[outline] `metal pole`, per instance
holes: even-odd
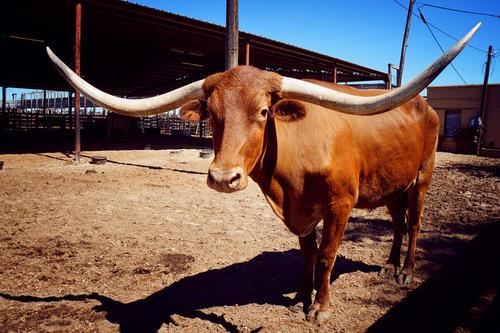
[[[407,44],[408,37],[410,29],[410,25],[414,0],[410,0],[406,22],[405,32],[404,35],[401,53],[399,68],[397,78],[397,86],[400,87],[402,82],[403,71],[405,58],[406,49],[408,45]]]
[[[43,100],[42,102],[43,114],[45,117],[47,106],[47,91],[45,88],[43,91]]]
[[[81,32],[81,4],[77,2],[76,6],[75,29],[75,48],[74,52],[75,62],[75,73],[80,76],[80,54]],[[76,164],[80,163],[81,144],[80,139],[80,96],[79,91],[75,90],[75,160]]]
[[[490,45],[488,49],[487,61],[486,64],[484,78],[482,91],[481,98],[481,104],[480,108],[479,117],[481,121],[478,131],[477,145],[476,150],[476,154],[478,155],[480,154],[482,137],[483,133],[483,129],[485,125],[484,116],[487,104],[487,95],[489,76],[490,67],[491,59],[493,52],[493,47]]]
[[[72,116],[72,96],[73,92],[71,91],[69,91],[68,94],[68,118],[69,128],[71,131],[73,123]]]
[[[392,65],[390,62],[388,65],[388,77],[387,84],[386,88],[389,89],[393,88],[392,87]]]
[[[6,91],[6,87],[4,86],[2,86],[2,116],[5,117],[6,111],[6,96],[7,92]]]
[[[333,83],[336,84],[337,84],[337,65],[334,65],[332,72],[333,76]]]
[[[238,36],[239,38],[238,29],[238,0],[226,0],[226,36],[225,69],[230,69],[230,68],[238,66]]]
[[[248,40],[246,44],[245,61],[245,65],[249,66],[250,64],[250,43]]]

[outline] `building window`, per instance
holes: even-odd
[[[457,129],[461,128],[461,111],[459,110],[446,110],[445,113],[444,135],[446,137],[454,137],[456,134]]]

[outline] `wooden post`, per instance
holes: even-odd
[[[479,115],[481,122],[479,126],[478,133],[476,152],[477,155],[480,155],[482,137],[483,133],[483,129],[485,125],[484,116],[487,104],[487,95],[489,76],[490,67],[491,59],[493,52],[493,47],[490,45],[488,49],[487,61],[486,64],[484,78],[482,91],[481,98],[481,103]]]
[[[337,65],[335,64],[332,71],[332,76],[334,77],[332,77],[334,85],[335,84],[337,84]]]
[[[225,68],[226,70],[236,66],[238,66],[238,46],[239,42],[238,23],[238,0],[226,0],[226,37]]]
[[[248,40],[246,43],[245,61],[245,65],[249,66],[250,64],[250,43]]]
[[[401,53],[399,68],[397,78],[397,86],[400,87],[402,83],[403,70],[404,66],[405,56],[407,46],[407,42],[410,29],[410,25],[414,0],[410,0],[406,22],[405,32],[404,35]]]
[[[75,73],[80,76],[80,60],[81,26],[81,3],[76,3],[75,22],[75,47],[74,51],[75,63]],[[80,137],[80,96],[79,91],[75,90],[75,154],[75,160],[76,164],[80,163],[81,146]]]

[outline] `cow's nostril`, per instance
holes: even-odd
[[[235,174],[231,179],[229,183],[230,186],[232,187],[236,187],[238,185],[241,178],[241,174],[239,172]]]

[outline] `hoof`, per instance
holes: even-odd
[[[385,264],[380,270],[378,274],[380,278],[391,278],[396,276],[397,270],[397,266],[396,266],[392,264]]]
[[[328,311],[319,311],[316,318],[314,322],[315,325],[320,326],[325,323],[326,323],[330,316],[330,312]]]
[[[315,321],[318,313],[319,311],[319,304],[315,303],[309,309],[306,315],[306,320],[311,323]]]
[[[307,321],[319,326],[324,323],[329,319],[330,315],[329,311],[321,310],[320,309],[320,304],[315,303],[311,306],[306,316]]]
[[[399,274],[397,277],[397,280],[398,284],[404,287],[406,287],[410,285],[413,280],[413,273],[406,269],[403,269]]]

